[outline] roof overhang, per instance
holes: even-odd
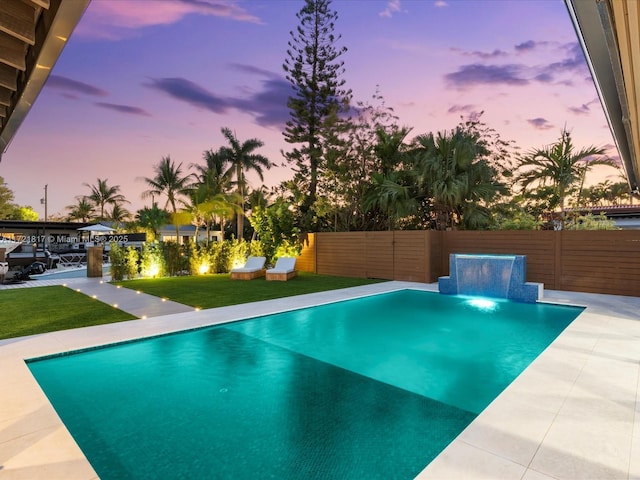
[[[0,159],[38,96],[59,56],[91,0],[1,0],[0,5]]]
[[[640,193],[640,127],[639,109],[640,93],[640,2],[636,0],[564,0],[578,36],[616,144],[632,193]]]

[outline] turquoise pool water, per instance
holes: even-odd
[[[75,268],[71,267],[67,269],[62,269],[59,271],[56,269],[47,270],[44,274],[36,275],[31,275],[31,278],[37,280],[46,280],[61,279],[80,278],[87,277],[87,271],[86,266],[83,266]],[[103,275],[106,275],[110,273],[110,266],[103,266]]]
[[[449,443],[581,312],[580,308],[504,301],[475,307],[467,298],[410,290],[395,292],[48,358],[28,361],[29,368],[102,480],[175,478],[240,479],[409,479],[415,476]]]

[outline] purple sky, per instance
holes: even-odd
[[[291,0],[92,0],[43,90],[0,163],[0,174],[15,193],[15,203],[32,206],[43,217],[44,184],[48,184],[48,214],[66,214],[65,206],[76,203],[76,196],[90,193],[84,183],[95,184],[98,178],[107,178],[109,185],[117,185],[132,204],[125,206],[133,212],[151,201],[139,198],[146,185],[138,178],[153,176],[153,166],[167,155],[185,167],[202,161],[202,152],[225,144],[219,128],[230,127],[241,141],[257,136],[266,146],[259,151],[281,166],[283,161],[280,151],[289,149],[281,133],[288,114],[286,103],[288,88],[282,68],[290,32],[297,24],[296,15],[304,2]],[[378,86],[387,106],[393,107],[401,125],[414,127],[410,136],[453,128],[463,116],[484,110],[483,120],[506,140],[513,140],[524,151],[555,142],[564,126],[572,131],[575,145],[607,147],[611,156],[618,155],[563,0],[334,0],[332,6],[340,15],[335,27],[348,51],[344,56],[347,86],[353,90],[354,100],[369,101]],[[270,187],[291,176],[286,166],[268,171],[264,182]]]

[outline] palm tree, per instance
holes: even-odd
[[[202,204],[202,189],[193,188],[187,193],[188,201],[181,201],[182,205],[185,207],[185,211],[189,213],[190,222],[195,228],[194,242],[197,243],[199,234],[199,228],[206,225],[205,214],[201,206]]]
[[[235,201],[235,195],[230,195],[232,184],[233,167],[221,148],[217,151],[209,150],[202,153],[206,165],[192,164],[196,171],[195,176],[197,181],[193,186],[193,190],[190,194],[193,206],[197,205],[197,210],[202,213],[207,235],[207,245],[209,241],[211,227],[218,220],[224,233],[224,223],[226,219],[235,216],[237,208],[228,204]],[[196,203],[194,203],[194,194]]]
[[[105,220],[105,206],[108,205],[114,205],[113,206],[128,202],[123,195],[119,193],[120,189],[120,185],[110,186],[107,183],[108,179],[104,179],[97,178],[97,185],[90,185],[86,183],[82,184],[90,188],[91,192],[86,198],[92,201],[96,207],[100,210],[99,220]]]
[[[240,205],[241,202],[238,198],[236,193],[224,194],[220,193],[212,197],[206,202],[202,204],[202,208],[206,215],[207,221],[207,240],[208,242],[210,228],[213,223],[219,223],[222,234],[224,236],[225,225],[227,220],[233,219],[238,213],[242,213]]]
[[[431,198],[434,206],[436,228],[440,230],[454,227],[455,222],[464,226],[476,228],[487,225],[489,221],[489,213],[485,205],[492,200],[500,193],[505,193],[506,187],[497,180],[498,172],[483,158],[489,153],[473,136],[459,127],[449,132],[440,132],[436,135],[430,134],[418,136],[415,140],[416,146],[413,155],[416,173],[426,191],[427,196]]]
[[[75,205],[71,205],[64,207],[70,212],[67,216],[67,220],[71,221],[76,220],[80,220],[83,222],[87,222],[94,217],[95,212],[93,203],[89,202],[86,196],[76,196],[77,203]]]
[[[260,154],[251,153],[255,150],[263,146],[263,142],[255,138],[249,139],[242,143],[239,142],[234,133],[228,128],[225,127],[221,129],[223,135],[229,143],[229,146],[221,147],[220,154],[233,165],[235,172],[235,181],[239,202],[240,210],[237,214],[237,238],[242,239],[244,227],[244,202],[246,194],[247,183],[245,176],[246,172],[252,170],[257,173],[262,182],[264,178],[263,173],[263,168],[270,169],[272,164],[266,157]]]
[[[154,168],[155,176],[152,178],[144,177],[143,179],[151,189],[142,193],[142,198],[159,196],[164,194],[167,198],[164,208],[171,207],[171,212],[174,218],[176,218],[177,210],[177,205],[180,195],[186,195],[190,187],[189,181],[191,176],[182,174],[182,162],[176,166],[169,156],[165,156]],[[176,242],[179,243],[179,225],[176,221]]]
[[[269,205],[271,194],[263,184],[257,189],[253,189],[248,195],[247,199],[250,206],[252,208],[258,207],[265,208]]]
[[[604,196],[605,200],[609,202],[610,205],[616,205],[618,206],[628,202],[630,204],[632,197],[629,186],[629,183],[625,181],[621,182],[612,183],[606,191]]]
[[[552,187],[554,201],[550,203],[550,209],[560,208],[561,216],[561,227],[564,228],[566,217],[566,205],[568,197],[576,191],[580,195],[587,172],[596,165],[604,165],[616,168],[616,164],[608,158],[603,157],[605,149],[591,146],[575,151],[570,132],[566,128],[561,131],[561,136],[557,142],[549,146],[531,151],[519,161],[518,167],[521,171],[516,180],[525,191],[542,187]]]
[[[405,185],[402,179],[404,172],[400,171],[393,171],[385,175],[381,173],[373,173],[371,177],[373,183],[371,188],[365,194],[363,200],[363,207],[366,213],[376,210],[382,211],[387,216],[387,224],[388,230],[393,230],[396,220],[406,217],[414,213],[418,205],[417,199],[409,186]]]
[[[393,228],[396,220],[415,212],[418,202],[414,192],[410,191],[409,184],[411,173],[403,170],[402,166],[406,159],[406,145],[404,141],[411,129],[405,127],[391,128],[385,129],[379,126],[375,131],[375,143],[372,147],[373,157],[369,165],[362,163],[356,174],[359,178],[356,187],[357,202],[351,208],[357,216],[361,217],[361,227],[372,223],[374,230],[377,226],[377,220],[383,215],[389,229]]]
[[[412,129],[406,127],[392,129],[388,131],[382,128],[376,129],[376,143],[374,147],[374,151],[377,162],[377,170],[384,175],[386,175],[395,170],[401,165],[405,158],[406,145],[403,142]]]
[[[232,181],[232,166],[221,150],[215,152],[211,150],[203,152],[203,158],[205,162],[205,166],[198,164],[191,164],[197,170],[195,175],[198,181],[198,186],[202,186],[206,196],[222,193],[228,193],[231,187]]]
[[[126,209],[119,204],[114,204],[112,208],[107,217],[110,221],[119,223],[124,222],[130,219],[131,213]]]
[[[169,215],[164,209],[160,209],[154,201],[150,208],[146,207],[137,211],[135,219],[141,227],[146,228],[152,231],[156,240],[159,236],[159,231],[161,227],[169,222]]]

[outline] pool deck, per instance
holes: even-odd
[[[584,479],[640,479],[640,298],[589,294],[546,290],[545,301],[586,306],[586,310],[416,478],[421,479],[508,479],[539,480]],[[405,288],[437,291],[437,285],[395,281],[353,288],[199,311],[190,307],[112,286],[97,279],[42,280],[16,286],[0,286],[0,290],[62,283],[145,319],[43,334],[0,341],[0,479],[51,479],[90,480],[98,477],[64,426],[27,368],[24,359],[236,320]]]

